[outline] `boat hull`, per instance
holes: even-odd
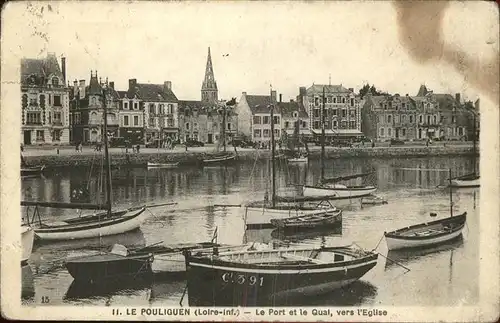
[[[271,219],[270,222],[280,230],[287,230],[294,231],[305,230],[320,229],[327,228],[340,225],[342,224],[342,211],[338,210],[336,212],[332,213],[327,212],[327,216],[323,219],[319,220],[308,220],[309,217],[298,217],[282,219]],[[302,221],[290,221],[299,218],[307,218]]]
[[[35,229],[35,234],[38,239],[48,241],[54,241],[69,240],[89,238],[119,234],[137,229],[144,221],[146,217],[145,208],[134,211],[129,211],[121,216],[108,219],[104,219],[101,221],[93,221],[89,223],[79,224],[78,223],[58,226],[50,226]]]
[[[276,209],[265,207],[254,207],[246,206],[243,207],[244,213],[244,217],[247,229],[267,228],[271,228],[275,226],[271,223],[271,219],[285,219],[290,217],[319,214],[326,212],[334,212],[338,210],[336,208],[326,209],[302,209],[298,208],[282,209]]]
[[[367,196],[375,192],[377,188],[373,186],[355,187],[335,187],[303,186],[303,198],[324,198],[326,197],[331,200],[344,199],[358,198]]]
[[[215,261],[204,262],[186,255],[187,268],[189,306],[277,306],[281,305],[291,298],[323,294],[347,285],[357,280],[376,265],[378,255],[374,254],[366,259],[348,263],[344,266],[329,267],[324,265],[317,265],[307,269],[292,265],[278,266],[273,269],[268,269],[269,265],[261,268],[246,268],[242,266],[233,266]]]
[[[290,158],[289,157],[288,162],[293,163],[307,163],[308,161],[308,157],[304,157],[300,158]]]
[[[42,173],[45,167],[45,165],[42,166],[30,167],[21,168],[21,176],[24,176],[37,175]]]
[[[147,165],[148,168],[167,168],[165,169],[172,168],[177,168],[179,164],[178,162],[172,163],[154,163],[148,162]]]
[[[153,261],[153,254],[148,254],[137,256],[121,256],[106,254],[104,255],[99,255],[80,257],[67,260],[65,266],[72,277],[79,282],[86,282],[91,283],[106,282],[125,278],[152,275],[151,264]]]
[[[21,265],[25,265],[31,255],[32,251],[35,234],[34,230],[29,226],[25,225],[21,225],[21,242],[22,248]]]
[[[216,158],[204,159],[203,162],[205,164],[212,164],[229,162],[235,160],[236,156],[234,155],[228,155],[230,156],[214,157]]]
[[[461,234],[465,225],[466,217],[466,213],[451,218],[447,218],[427,223],[412,226],[384,234],[387,244],[388,250],[393,250],[417,248],[427,247],[436,245],[447,242],[456,238]],[[400,233],[407,231],[420,231],[432,229],[442,224],[446,224],[449,223],[454,223],[455,225],[451,230],[426,236],[420,236],[416,235],[408,236],[401,236]]]
[[[480,178],[478,177],[479,178],[467,179],[452,179],[451,182],[451,186],[454,187],[460,188],[473,187],[480,187]]]

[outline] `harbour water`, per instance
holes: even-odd
[[[344,203],[342,231],[282,237],[271,229],[246,231],[240,207],[213,207],[222,204],[236,204],[262,199],[270,178],[267,164],[263,162],[240,164],[232,166],[148,170],[144,168],[115,169],[112,173],[113,203],[116,207],[173,202],[177,205],[151,209],[148,218],[139,230],[116,236],[39,245],[35,245],[28,267],[22,269],[23,285],[22,296],[23,304],[52,305],[147,305],[178,306],[186,285],[184,280],[156,280],[152,283],[135,280],[118,286],[98,289],[75,285],[66,269],[58,264],[67,257],[92,253],[100,246],[118,243],[128,246],[144,246],[162,241],[167,245],[179,243],[210,241],[217,227],[219,243],[236,244],[251,241],[266,243],[286,240],[292,244],[323,245],[336,245],[354,242],[367,249],[377,248],[381,255],[377,266],[358,281],[348,287],[320,297],[297,301],[289,305],[347,306],[427,306],[471,305],[478,303],[479,258],[478,254],[479,214],[479,189],[462,189],[453,191],[453,213],[467,212],[467,225],[460,238],[445,245],[420,251],[388,253],[382,233],[409,225],[450,216],[450,197],[448,189],[443,188],[448,177],[447,169],[451,168],[454,175],[471,173],[473,164],[471,158],[434,157],[407,159],[342,159],[326,161],[325,177],[329,177],[374,171],[373,175],[350,182],[378,185],[377,195],[389,200],[387,205],[361,206],[360,200]],[[50,173],[44,177],[22,178],[22,196],[24,200],[70,202],[72,193],[87,185],[92,203],[104,198],[99,172],[94,169],[82,168]],[[316,183],[320,175],[319,161],[312,161],[307,165],[286,165],[278,162],[278,186],[282,188],[293,183]],[[77,210],[49,209],[40,208],[43,220],[54,221],[78,215]],[[428,215],[432,212],[439,214],[434,219]],[[183,305],[188,305],[186,296]]]

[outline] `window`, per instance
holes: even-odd
[[[458,134],[459,136],[463,136],[463,128],[462,127],[458,127]]]
[[[58,86],[59,84],[59,79],[57,77],[53,77],[52,80],[52,85],[54,86]]]
[[[302,128],[307,128],[307,122],[303,121],[302,122]]]
[[[51,119],[52,115],[50,112],[48,115],[48,123],[51,124],[52,122],[52,117]]]
[[[328,96],[327,99],[327,103],[332,103],[332,97]]]
[[[61,112],[54,112],[54,118],[53,123],[56,124],[57,124],[61,125],[62,123],[61,116]]]
[[[413,123],[413,117],[411,114],[409,117],[409,123]]]
[[[125,102],[124,100],[123,105],[124,110],[128,110],[129,108],[128,102],[126,100]]]
[[[313,128],[315,129],[319,129],[320,127],[320,122],[318,121],[314,121]]]
[[[298,116],[298,114],[295,110],[292,115],[294,117],[292,118],[297,118]]]
[[[53,106],[59,107],[62,106],[61,101],[61,96],[59,95],[54,95],[54,101]]]
[[[333,97],[333,103],[337,103],[336,97]]]
[[[280,130],[278,129],[274,129],[274,133],[275,137],[278,137],[279,139],[280,135]]]
[[[334,129],[338,127],[338,123],[337,120],[334,120],[332,123],[332,129]]]
[[[345,118],[347,115],[347,113],[346,109],[342,109],[342,118]]]
[[[320,98],[316,97],[314,99],[314,105],[317,106],[319,105],[319,99]]]
[[[406,129],[404,128],[401,129],[402,133],[402,136],[406,136]]]
[[[138,126],[139,124],[139,116],[135,116],[133,117],[134,121],[134,126]]]
[[[161,104],[159,106],[159,114],[164,114],[165,110],[164,112],[164,106],[165,105]]]
[[[452,116],[452,123],[456,123],[456,116]]]
[[[354,106],[354,98],[351,98],[350,101],[350,105],[353,106]]]
[[[384,110],[387,110],[387,104],[385,102],[384,106]]]
[[[401,121],[402,123],[406,123],[406,115],[402,115],[401,117]]]
[[[399,123],[400,121],[400,116],[399,115],[395,115],[394,120],[395,123]]]
[[[231,123],[227,123],[227,130],[231,130]]]
[[[39,141],[44,141],[44,131],[42,130],[37,130],[36,133],[36,140]]]
[[[174,113],[173,109],[173,105],[172,104],[168,104],[167,107],[167,112],[168,114],[172,114]]]
[[[264,129],[263,132],[263,137],[266,138],[270,137],[270,129]]]
[[[380,136],[383,137],[385,136],[384,129],[385,128],[380,128]]]
[[[289,128],[290,124],[287,120],[285,123],[285,128]]]
[[[332,112],[333,116],[337,116],[337,109],[332,109]]]
[[[344,96],[342,99],[342,103],[345,103],[346,102],[346,98]]]
[[[185,129],[188,130],[189,130],[189,123],[187,123],[189,122],[185,123]]]
[[[129,116],[124,116],[124,126],[128,126],[129,124]]]
[[[30,102],[29,105],[32,106],[37,106],[38,104],[36,96],[35,98],[30,98]]]
[[[384,116],[383,115],[379,115],[379,122],[382,123],[384,122]]]
[[[388,115],[387,118],[387,122],[390,123],[392,122],[392,115]]]
[[[27,112],[27,120],[26,124],[41,124],[41,116],[40,112]]]
[[[274,124],[280,124],[280,120],[279,116],[273,116],[274,122]]]
[[[431,124],[431,116],[427,116],[427,124]]]
[[[154,115],[156,112],[155,105],[151,103],[150,105],[149,103],[149,113]]]
[[[392,128],[388,128],[387,131],[388,136],[391,137],[392,135]]]
[[[148,122],[149,124],[149,126],[155,126],[155,118],[151,117],[150,117]]]
[[[315,118],[319,118],[320,116],[320,109],[314,109],[314,116]]]
[[[355,111],[353,110],[350,111],[350,116],[351,118],[355,118],[356,114],[355,116]]]
[[[198,128],[198,123],[195,122],[193,125],[193,128],[196,129]]]
[[[261,129],[255,129],[254,132],[254,137],[256,138],[260,138],[261,136]]]
[[[443,123],[444,121],[444,116],[441,115],[440,118],[440,122]]]
[[[330,123],[327,121],[325,121],[324,124],[325,129],[326,129],[330,128]]]
[[[259,116],[254,116],[253,119],[253,123],[256,124],[261,124],[261,117]]]
[[[270,116],[264,116],[263,119],[263,124],[270,124]]]
[[[167,126],[170,127],[174,127],[174,121],[173,117],[169,117],[167,120]]]
[[[96,105],[97,104],[97,100],[96,97],[91,97],[91,105]]]
[[[53,130],[52,135],[52,140],[55,141],[60,141],[61,131],[59,130]]]
[[[419,123],[423,123],[423,116],[421,115],[419,115]]]
[[[406,103],[402,103],[402,108],[405,109],[406,107]]]
[[[437,116],[435,115],[434,114],[433,119],[434,124],[437,124]]]
[[[350,121],[349,124],[349,128],[352,129],[356,129],[356,122],[354,121]]]

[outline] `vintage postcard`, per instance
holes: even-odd
[[[8,319],[214,321],[395,321],[490,322],[499,318],[499,169],[499,8],[495,2],[477,1],[203,1],[159,2],[137,1],[28,1],[7,3],[2,10],[1,60],[1,313]]]

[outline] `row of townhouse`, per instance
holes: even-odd
[[[365,96],[365,101],[362,111],[362,131],[368,137],[375,140],[384,141],[392,139],[407,140],[423,140],[427,139],[454,140],[472,140],[474,136],[474,130],[478,124],[479,99],[475,103],[469,102],[462,103],[458,92],[454,97],[449,94],[435,94],[422,85],[416,96],[400,96],[399,94],[375,96],[369,94]]]

